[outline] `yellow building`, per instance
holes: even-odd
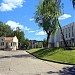
[[[14,50],[18,49],[18,40],[16,36],[12,37],[0,37],[0,49],[9,50]]]

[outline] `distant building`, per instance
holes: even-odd
[[[14,50],[18,49],[18,40],[16,36],[12,37],[0,37],[0,49],[10,50]]]
[[[42,48],[43,46],[43,41],[31,40],[30,39],[31,47],[32,48]]]
[[[75,22],[72,23],[62,27],[63,32],[64,36],[65,39],[68,46],[75,46]],[[55,36],[51,35],[50,38],[50,47],[63,47],[64,45],[61,33],[60,29],[58,28],[57,32],[56,30],[56,35]]]

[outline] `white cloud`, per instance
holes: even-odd
[[[60,19],[58,20],[63,20],[71,17],[71,15],[69,14],[64,14],[58,18]]]
[[[35,31],[31,31],[30,28],[26,27],[23,25],[17,22],[9,20],[9,21],[6,22],[6,24],[10,26],[13,30],[16,30],[16,27],[18,27],[23,30],[28,31],[30,33]]]
[[[41,38],[42,37],[37,37],[34,39],[39,41]]]
[[[24,27],[24,26],[17,22],[16,22],[9,20],[6,24],[10,26],[11,28],[15,30],[17,26],[18,27],[21,29],[25,28]]]
[[[36,30],[36,32],[40,31],[41,30]]]
[[[26,1],[23,0],[2,0],[4,1],[0,4],[1,6],[0,7],[0,11],[10,11],[16,8],[21,7],[22,7],[24,2]]]
[[[31,29],[27,27],[26,28],[25,26],[25,30],[28,31]]]
[[[32,18],[28,20],[32,21],[35,20],[33,19],[35,18]]]
[[[34,33],[36,31],[30,30],[29,33]]]
[[[42,31],[40,31],[35,34],[37,35],[46,35],[46,32]]]

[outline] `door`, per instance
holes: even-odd
[[[9,48],[9,44],[10,43],[6,42],[6,48]]]

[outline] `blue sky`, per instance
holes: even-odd
[[[15,27],[20,27],[24,32],[25,33],[25,37],[32,40],[33,39],[38,40],[42,40],[47,37],[46,36],[45,32],[43,32],[43,30],[39,28],[37,24],[35,22],[33,18],[34,14],[36,10],[36,5],[38,5],[39,1],[40,0],[0,0],[0,21],[1,21],[9,25],[10,27],[11,25],[11,28],[15,30],[17,28]],[[74,18],[75,13],[74,15],[75,10],[73,10],[71,2],[71,0],[62,0],[64,4],[64,10],[63,8],[64,12],[63,14],[59,19],[62,26],[66,25],[74,21],[75,17]]]

